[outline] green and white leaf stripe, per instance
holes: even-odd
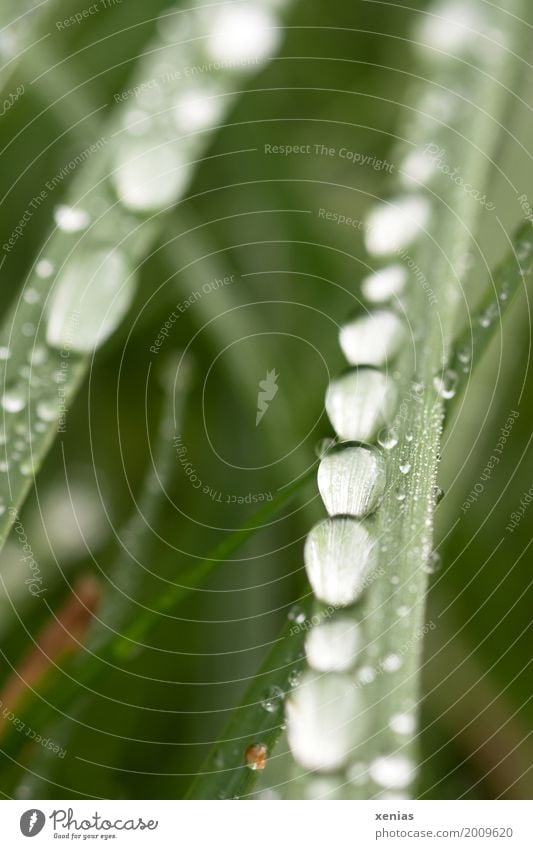
[[[329,796],[402,798],[413,793],[417,762],[416,739],[422,636],[432,624],[425,622],[424,607],[428,573],[434,570],[433,515],[438,495],[436,475],[446,403],[456,394],[459,381],[452,352],[461,294],[481,205],[478,200],[440,169],[430,151],[437,149],[477,187],[485,187],[490,163],[489,138],[494,150],[501,133],[501,120],[514,67],[509,57],[521,31],[512,15],[520,12],[520,3],[513,3],[506,16],[482,3],[471,4],[456,18],[457,3],[435,6],[436,19],[429,15],[416,39],[425,44],[423,60],[434,85],[422,88],[417,110],[401,134],[409,141],[397,151],[399,177],[393,196],[377,204],[368,214],[366,244],[369,256],[381,266],[362,283],[369,306],[340,332],[340,344],[352,369],[331,383],[326,396],[326,410],[341,443],[323,457],[319,473],[320,492],[331,515],[311,530],[305,548],[306,570],[317,600],[339,609],[310,633],[306,643],[308,670],[286,704],[287,733],[303,795],[312,796],[310,772],[326,773]],[[379,444],[379,448],[344,443],[348,440]],[[468,38],[469,27],[482,32],[484,37]],[[381,464],[385,466],[386,484],[384,492]],[[461,97],[460,91],[468,91],[470,102]],[[380,449],[380,460],[369,460]]]

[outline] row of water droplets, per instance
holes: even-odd
[[[397,750],[416,733],[415,703],[406,699],[388,719],[388,728],[398,745],[378,752],[369,760],[362,757],[371,719],[365,689],[376,677],[376,664],[370,665],[364,626],[357,608],[369,585],[378,575],[379,548],[373,515],[387,490],[386,453],[398,447],[400,437],[394,421],[400,399],[399,374],[388,369],[410,342],[403,295],[408,295],[410,272],[407,251],[431,224],[432,206],[427,189],[438,175],[437,162],[424,145],[409,151],[398,169],[401,193],[375,206],[367,216],[365,243],[369,255],[386,263],[363,280],[360,288],[368,308],[340,329],[340,344],[351,369],[332,381],[326,393],[326,410],[337,436],[321,453],[317,484],[328,514],[308,535],[304,553],[305,565],[312,590],[319,604],[319,622],[310,629],[305,642],[307,669],[286,701],[287,736],[292,755],[301,768],[313,772],[309,795],[338,795],[344,783],[356,789],[372,782],[380,798],[403,798],[417,773],[413,759]],[[479,26],[478,9],[470,11],[458,3],[448,2],[436,5],[435,14],[425,20],[420,36],[429,51],[462,52],[470,49],[470,30]],[[454,98],[443,91],[424,95],[420,112],[429,111],[431,128],[449,120],[456,106]],[[446,368],[433,376],[433,390],[445,401],[455,396],[459,376]],[[378,660],[379,671],[385,675],[397,672],[404,662],[400,655],[392,652]],[[425,550],[421,555],[424,571],[434,572],[440,562],[437,554]],[[409,398],[420,401],[425,386],[414,379],[409,388]],[[413,470],[408,460],[399,459],[399,474],[407,480]],[[401,486],[395,493],[401,509],[407,493]],[[433,503],[438,502],[443,492],[433,486]],[[409,606],[396,610],[399,617],[409,616]],[[410,433],[402,434],[406,444],[414,438]],[[465,366],[470,362],[465,351],[463,358]]]
[[[104,343],[115,330],[131,306],[136,290],[136,270],[157,234],[156,214],[171,208],[183,195],[215,129],[221,124],[245,79],[257,71],[275,53],[281,37],[280,12],[291,0],[254,0],[250,3],[228,2],[206,6],[198,0],[185,11],[173,6],[159,16],[156,39],[149,45],[130,89],[120,92],[111,125],[76,174],[70,190],[70,201],[54,208],[55,229],[28,276],[21,297],[5,324],[0,350],[1,386],[0,474],[9,474],[10,502],[18,503],[27,483],[37,471],[44,445],[66,412],[66,408],[84,372],[85,357]],[[6,518],[0,525],[5,533],[9,524]],[[0,503],[0,514],[6,512],[7,503]]]

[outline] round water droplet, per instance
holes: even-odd
[[[414,733],[416,726],[414,715],[407,713],[397,713],[392,716],[389,722],[389,727],[396,733],[400,735],[411,735]]]
[[[326,603],[338,606],[352,605],[363,592],[377,562],[377,551],[374,540],[366,526],[356,519],[344,517],[336,517],[324,520],[313,528],[307,537],[304,553],[305,564],[309,580],[316,596]]]
[[[403,663],[401,656],[395,653],[391,653],[383,658],[381,665],[382,669],[386,672],[394,672],[400,669]]]
[[[301,683],[302,675],[303,674],[301,670],[292,670],[288,677],[288,681],[290,688],[295,688]]]
[[[448,400],[454,397],[457,390],[458,380],[458,376],[456,372],[450,369],[446,369],[442,374],[436,376],[433,381],[434,386],[440,396],[444,399]]]
[[[38,277],[42,279],[47,279],[53,275],[54,271],[54,266],[49,260],[45,259],[40,259],[37,263],[35,267],[35,271]]]
[[[418,188],[422,185],[428,184],[437,171],[437,161],[435,155],[430,153],[427,148],[419,148],[411,151],[403,161],[399,168],[403,185],[409,188]]]
[[[224,100],[215,88],[206,86],[202,87],[198,85],[180,93],[175,100],[173,113],[176,126],[181,133],[192,133],[214,127],[220,119],[224,105]]]
[[[449,53],[458,55],[480,42],[479,34],[487,27],[480,5],[469,5],[456,0],[442,0],[432,8],[431,13],[422,16],[416,41],[422,45],[424,49],[430,51],[432,59],[445,61],[450,59]]]
[[[333,673],[324,675],[311,672],[306,672],[299,687],[290,694],[286,704],[287,730],[288,742],[295,760],[304,768],[322,771],[332,771],[344,765],[353,747],[364,738],[365,732],[364,711],[360,702],[360,696],[350,676]]]
[[[399,316],[390,310],[382,309],[358,317],[341,327],[339,337],[340,345],[347,360],[352,365],[371,365],[378,366],[383,365],[397,354],[406,336],[405,328]]]
[[[304,610],[298,605],[293,605],[289,611],[288,616],[289,621],[293,622],[299,625],[303,624],[306,620],[306,616]]]
[[[245,6],[228,6],[214,13],[207,43],[207,50],[211,60],[226,65],[256,63],[264,61],[275,53],[279,44],[281,31],[278,21],[271,12],[255,3],[250,3]]]
[[[414,195],[407,195],[394,198],[387,203],[382,202],[369,213],[367,220],[367,230],[365,238],[365,244],[369,253],[376,256],[384,256],[398,252],[409,246],[428,225],[430,217],[430,205],[427,198]]]
[[[44,399],[38,402],[36,406],[36,412],[38,417],[44,421],[49,422],[53,421],[59,417],[61,411],[60,408],[59,398],[56,396],[50,399]]]
[[[410,472],[412,467],[410,462],[406,461],[400,464],[399,469],[402,474],[406,475]]]
[[[318,487],[329,515],[347,515],[362,517],[372,513],[378,506],[384,494],[386,479],[385,462],[379,450],[371,446],[364,446],[353,443],[346,443],[335,446],[323,457],[318,470]]]
[[[164,209],[175,204],[181,195],[189,178],[189,171],[176,144],[162,144],[160,139],[152,136],[144,136],[140,138],[130,138],[119,149],[112,177],[116,192],[123,205],[136,212],[152,212]]]
[[[379,445],[386,450],[391,450],[397,446],[399,439],[397,431],[393,428],[383,428],[378,432],[377,440]]]
[[[389,376],[376,369],[367,367],[353,369],[331,382],[326,393],[326,409],[331,422],[340,439],[368,442],[372,441],[378,431],[392,416],[395,410],[398,398],[397,386]]]
[[[472,356],[472,349],[470,345],[465,345],[459,350],[457,355],[459,360],[462,364],[466,364],[470,363]]]
[[[372,683],[376,677],[376,671],[372,666],[368,665],[363,665],[359,670],[357,676],[358,681],[363,685],[367,685]]]
[[[1,405],[6,412],[13,413],[19,412],[25,408],[27,401],[27,390],[24,384],[12,384],[6,391],[2,397]]]
[[[76,252],[65,265],[55,283],[47,308],[48,315],[46,336],[48,344],[59,349],[90,352],[101,345],[116,329],[130,306],[135,290],[135,282],[122,252],[110,249]],[[60,381],[65,376],[59,371]]]
[[[87,228],[90,222],[90,216],[86,210],[65,205],[59,205],[54,210],[54,219],[59,229],[65,232],[72,233],[79,232]]]
[[[435,504],[436,506],[441,502],[444,497],[444,491],[439,485],[434,485],[432,488],[432,492]]]
[[[403,789],[409,786],[415,778],[415,767],[412,761],[404,755],[398,754],[391,754],[376,758],[369,764],[369,775],[374,782],[382,787],[389,789]]]
[[[262,770],[265,768],[268,754],[268,749],[266,745],[262,743],[254,743],[247,747],[244,754],[244,759],[247,766],[252,770]]]
[[[404,290],[408,275],[407,269],[398,263],[387,266],[364,278],[361,284],[361,291],[366,300],[372,303],[381,303],[401,294]]]
[[[308,663],[313,669],[323,672],[346,672],[354,666],[363,645],[363,637],[360,625],[350,619],[344,617],[340,617],[331,621],[320,624],[311,629],[306,638],[305,646]]]
[[[0,360],[4,361],[8,359],[11,355],[11,353],[8,347],[4,346],[0,346]]]
[[[438,551],[433,551],[427,560],[424,565],[424,571],[429,574],[433,574],[437,572],[440,568],[442,563],[441,556]]]
[[[262,699],[261,704],[263,709],[270,713],[274,713],[282,707],[284,694],[280,687],[275,686],[271,686],[265,693]]]

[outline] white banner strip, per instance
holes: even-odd
[[[336,840],[355,849],[370,847],[453,847],[500,847],[504,849],[532,849],[531,802],[509,801],[340,802],[336,801],[299,802],[269,801],[87,801],[0,801],[1,847],[31,846],[39,847],[57,846],[68,840],[83,844],[100,845],[104,843],[126,847],[200,847],[270,849],[292,845],[301,849],[331,846]],[[28,844],[33,837],[36,844]]]

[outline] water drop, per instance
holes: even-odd
[[[409,246],[428,224],[430,216],[430,205],[428,199],[421,196],[408,195],[395,198],[388,203],[382,202],[368,214],[365,244],[368,251],[371,255],[382,256],[397,252]]]
[[[462,364],[466,364],[470,363],[472,356],[472,350],[471,345],[465,345],[459,350],[457,355],[459,360]]]
[[[305,646],[308,663],[313,669],[323,672],[342,672],[347,671],[353,667],[362,648],[363,638],[361,627],[354,621],[345,617],[340,617],[332,621],[323,623],[311,629],[306,638]]]
[[[444,399],[448,400],[454,397],[457,390],[458,380],[458,376],[456,372],[450,369],[446,369],[442,374],[435,377],[433,381],[433,385],[440,396]]]
[[[435,484],[432,488],[432,493],[435,505],[438,505],[443,499],[445,494],[443,489],[439,486]]]
[[[318,470],[318,487],[329,515],[347,515],[362,517],[371,513],[377,508],[384,494],[386,479],[385,462],[379,450],[371,446],[365,446],[352,443],[346,443],[336,446],[323,457]]]
[[[383,660],[381,664],[382,668],[385,672],[393,672],[398,671],[401,667],[403,663],[401,656],[395,653],[389,653]]]
[[[398,754],[391,754],[376,758],[369,764],[369,775],[374,782],[382,787],[393,790],[398,789],[403,789],[409,786],[414,779],[415,769],[414,765],[410,759],[405,756]]]
[[[399,469],[402,474],[406,475],[410,472],[412,467],[410,462],[405,461],[400,464]]]
[[[426,561],[424,565],[424,571],[429,574],[434,574],[440,569],[442,562],[441,556],[439,552],[433,551],[429,557]]]
[[[154,212],[175,204],[183,191],[189,176],[189,172],[176,145],[162,145],[158,138],[152,136],[128,140],[119,150],[112,177],[116,192],[123,205],[136,212]]]
[[[253,771],[262,770],[265,768],[268,754],[268,749],[266,745],[262,743],[255,743],[247,747],[244,754],[244,759],[247,766]]]
[[[315,595],[321,600],[332,605],[345,606],[353,604],[362,593],[376,563],[377,556],[373,538],[365,526],[356,519],[345,517],[336,517],[324,520],[313,527],[307,538],[304,553],[307,574]]]
[[[303,624],[306,620],[306,616],[304,610],[298,605],[293,605],[289,611],[288,616],[289,621],[293,622],[299,625]]]
[[[480,33],[484,28],[484,22],[479,8],[470,7],[459,0],[452,1],[444,0],[428,13],[423,15],[417,40],[421,42],[425,50],[430,49],[432,58],[445,60],[450,58],[444,54],[457,53],[467,50],[472,44],[479,40]],[[445,55],[440,56],[433,51],[440,51]]]
[[[397,354],[405,338],[405,327],[399,316],[390,310],[380,309],[365,315],[360,316],[341,327],[339,337],[340,345],[347,360],[351,365],[370,365],[379,366],[384,364]]]
[[[376,672],[374,668],[369,665],[365,665],[359,669],[357,677],[359,682],[363,685],[367,685],[371,683],[375,680],[376,676]]]
[[[42,279],[47,279],[53,275],[54,271],[54,266],[48,259],[43,259],[38,261],[35,268],[35,271],[38,277]]]
[[[409,153],[400,166],[400,171],[403,184],[407,187],[412,188],[417,188],[420,184],[424,185],[428,183],[436,172],[437,168],[435,156],[430,154],[427,148],[414,149]]]
[[[386,450],[391,450],[397,446],[399,439],[397,431],[393,428],[383,428],[378,432],[377,440],[379,445]]]
[[[25,408],[27,401],[25,388],[23,384],[15,384],[8,388],[2,397],[2,406],[5,411],[11,413],[17,413]]]
[[[408,275],[406,268],[399,264],[392,264],[364,278],[361,284],[361,289],[362,293],[367,300],[372,303],[381,303],[401,294],[405,287],[407,281]]]
[[[179,94],[174,104],[174,121],[178,130],[183,133],[191,133],[207,129],[214,126],[219,121],[223,108],[223,101],[216,89],[210,89],[206,87],[195,86],[186,91]]]
[[[370,442],[381,427],[391,418],[397,404],[398,394],[397,386],[389,376],[378,370],[368,367],[364,367],[351,370],[330,383],[326,396],[326,409],[332,425],[340,438],[347,440]]]
[[[65,205],[59,205],[54,210],[54,219],[59,229],[65,232],[72,233],[79,232],[85,229],[89,224],[91,219],[87,211],[82,209]]]
[[[59,349],[70,349],[83,352],[90,352],[102,344],[117,327],[130,306],[135,290],[135,283],[124,256],[120,251],[111,249],[76,252],[63,268],[55,283],[48,306],[48,316],[46,336],[48,344]]]
[[[256,3],[250,3],[245,6],[230,6],[222,9],[214,14],[211,30],[208,37],[207,50],[212,61],[228,65],[254,63],[262,62],[275,53],[279,43],[281,31],[277,25],[277,19],[266,9],[261,7]]]
[[[414,733],[416,726],[414,715],[407,713],[397,713],[392,716],[389,722],[389,727],[396,733],[402,735],[411,735]]]
[[[292,670],[288,677],[288,681],[290,688],[294,688],[298,686],[301,682],[302,676],[302,670]]]
[[[270,713],[274,713],[282,706],[284,695],[283,690],[276,686],[272,686],[265,693],[261,701],[261,705],[264,710]]]
[[[4,346],[0,346],[0,361],[4,361],[10,358],[11,354],[10,350],[8,347]]]
[[[304,768],[323,771],[332,771],[341,767],[347,760],[354,745],[364,737],[365,732],[358,692],[354,687],[350,676],[333,673],[325,675],[306,672],[299,687],[290,694],[286,704],[287,730],[288,741],[295,760]]]
[[[23,298],[25,302],[29,304],[33,304],[37,303],[40,299],[40,295],[38,291],[30,287],[24,290]]]
[[[60,416],[60,405],[58,396],[51,399],[44,399],[38,402],[36,406],[36,412],[38,417],[44,421],[49,422],[53,421]]]

